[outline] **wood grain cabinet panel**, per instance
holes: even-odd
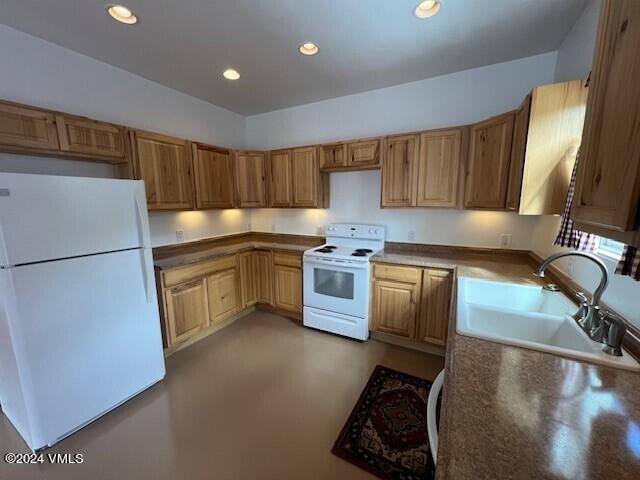
[[[418,174],[417,193],[415,205],[421,207],[455,208],[457,204],[459,169],[463,133],[462,129],[449,129],[421,133],[418,166]]]
[[[640,195],[640,87],[640,57],[638,50],[640,43],[640,2],[633,0],[604,0],[602,7],[590,86],[572,216],[581,228],[630,244],[640,245],[639,221]]]
[[[269,207],[291,207],[293,202],[292,191],[292,153],[290,149],[273,151],[269,153]]]
[[[319,198],[320,194],[319,181],[318,149],[315,147],[306,147],[302,148],[292,149],[292,206],[296,207],[315,208],[320,206]]]
[[[320,170],[344,169],[347,165],[347,145],[340,143],[324,145],[319,147],[320,163]]]
[[[168,334],[168,342],[169,346],[187,339],[209,325],[209,316],[208,301],[205,281],[200,279],[195,281],[186,283],[166,290],[164,291],[166,319]]]
[[[258,298],[258,274],[257,257],[254,251],[239,253],[238,256],[238,265],[240,281],[241,299],[242,308],[246,308],[256,303]]]
[[[373,282],[373,327],[376,331],[411,338],[415,336],[416,317],[420,291],[420,282],[412,284],[375,278]]]
[[[521,191],[525,160],[531,102],[531,95],[528,95],[514,114],[514,124],[510,165],[506,200],[505,205],[508,210],[518,211],[520,206]]]
[[[237,199],[238,207],[245,208],[263,208],[267,206],[266,189],[266,164],[264,152],[253,152],[241,151],[236,154],[235,172]]]
[[[506,195],[511,153],[512,136],[514,119],[514,112],[509,112],[471,126],[469,153],[467,167],[464,207],[468,208],[489,209],[504,209],[506,205]]]
[[[241,297],[240,286],[237,269],[233,268],[217,273],[206,278],[209,312],[210,324],[215,325],[220,323],[237,313],[241,307]]]
[[[194,209],[194,195],[191,151],[189,142],[171,137],[137,130],[131,132],[134,155],[134,167],[136,178],[144,180],[149,210],[177,210]]]
[[[448,270],[432,269],[424,269],[423,274],[420,308],[416,332],[418,340],[442,346],[446,344],[448,326],[450,315],[450,309],[452,290],[453,272]]]
[[[416,185],[415,176],[418,159],[419,136],[415,135],[402,135],[385,138],[385,152],[382,167],[382,194],[381,203],[382,207],[406,207],[411,206],[415,197],[415,189]]]
[[[30,149],[59,150],[59,143],[55,115],[51,113],[37,109],[5,102],[0,102],[0,145],[8,147]]]
[[[197,144],[192,144],[195,177],[196,207],[202,209],[233,208],[235,204],[234,171],[232,153],[228,150]]]
[[[350,169],[373,169],[380,168],[381,164],[382,138],[373,138],[371,139],[366,139],[349,142],[347,145],[346,159],[347,157],[347,167]]]
[[[294,267],[279,265],[273,267],[274,274],[275,294],[275,306],[284,310],[295,312],[302,312],[302,270]]]
[[[270,305],[274,305],[274,293],[273,282],[274,278],[273,269],[273,257],[271,251],[265,251],[259,250],[255,252],[256,257],[257,277],[257,301],[260,303],[265,303]]]
[[[104,157],[118,161],[125,161],[128,159],[125,128],[119,126],[77,117],[62,115],[57,115],[56,120],[61,150],[91,156]]]

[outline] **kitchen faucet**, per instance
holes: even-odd
[[[548,265],[560,258],[571,256],[580,256],[591,260],[598,266],[601,272],[601,280],[592,297],[590,302],[584,293],[578,291],[577,296],[580,301],[580,308],[573,317],[592,340],[605,344],[603,352],[617,356],[622,356],[621,345],[626,329],[624,322],[621,318],[611,312],[602,312],[599,305],[603,293],[608,285],[608,272],[605,264],[596,256],[590,253],[578,251],[570,251],[553,254],[541,263],[535,275],[544,279],[544,272]]]

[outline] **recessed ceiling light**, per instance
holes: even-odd
[[[112,18],[122,23],[130,25],[137,23],[138,19],[137,18],[130,9],[122,5],[115,4],[108,7],[108,12]]]
[[[299,46],[299,51],[304,55],[310,56],[314,55],[318,53],[319,49],[318,45],[312,42],[305,42]]]
[[[228,69],[223,72],[223,76],[228,79],[231,80],[238,80],[240,77],[240,75],[236,70],[232,69]]]
[[[441,8],[441,4],[439,0],[424,0],[415,8],[414,13],[417,18],[424,19],[429,18],[435,15],[439,12]]]

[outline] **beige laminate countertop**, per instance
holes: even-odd
[[[455,322],[451,322],[447,347],[445,384],[440,426],[437,479],[492,479],[582,479],[623,480],[640,478],[640,374],[569,359],[545,353],[464,336],[456,333]],[[533,267],[524,255],[427,254],[417,251],[390,252],[382,251],[373,258],[373,262],[385,262],[436,268],[452,268],[458,275],[522,283],[540,283],[533,275]]]
[[[245,241],[231,244],[204,248],[197,251],[182,254],[178,254],[158,259],[154,259],[154,265],[162,270],[174,268],[204,261],[226,255],[238,253],[255,249],[261,249],[279,251],[301,254],[312,246],[287,243],[265,242]]]

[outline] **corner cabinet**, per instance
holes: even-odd
[[[192,144],[192,150],[195,178],[196,208],[201,209],[220,209],[233,208],[235,204],[234,174],[233,155],[229,150],[198,144]]]
[[[578,228],[640,247],[640,90],[640,55],[637,50],[640,43],[640,2],[633,0],[605,0],[602,6],[585,120],[572,214]]]
[[[452,270],[374,263],[373,268],[372,291],[372,315],[370,328],[375,331],[441,346],[446,344],[447,333],[449,322],[453,283],[453,274]]]
[[[489,209],[504,209],[506,205],[506,196],[511,155],[512,136],[514,121],[514,112],[509,112],[471,126],[470,133],[469,155],[468,155],[464,201],[464,208]]]
[[[133,155],[133,161],[135,177],[144,181],[146,191],[148,210],[189,210],[194,208],[193,169],[190,142],[183,140],[163,135],[137,130],[130,132]]]
[[[269,176],[269,207],[291,207],[293,202],[292,195],[292,154],[290,149],[273,151],[269,153],[268,178]]]
[[[236,151],[235,170],[235,179],[237,199],[237,206],[241,208],[262,208],[267,207],[266,176],[266,161],[264,152],[250,151]]]

